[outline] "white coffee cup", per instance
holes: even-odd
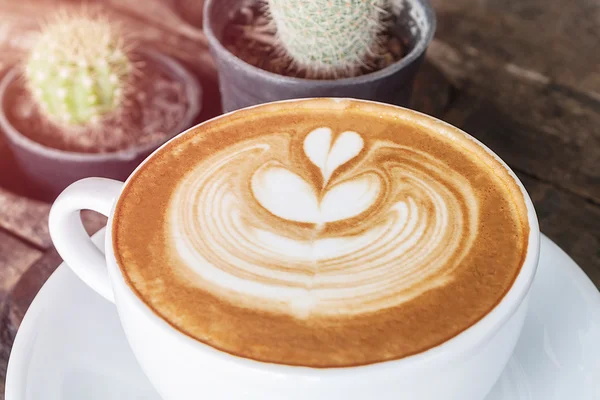
[[[495,384],[513,351],[523,325],[527,307],[529,290],[535,274],[539,253],[539,228],[532,202],[522,185],[507,166],[503,164],[517,180],[526,202],[530,230],[525,261],[513,285],[498,305],[480,321],[453,338],[427,351],[401,359],[362,366],[322,369],[265,363],[238,357],[218,350],[184,335],[158,316],[137,297],[125,281],[115,258],[112,243],[112,230],[114,206],[124,188],[131,179],[124,183],[102,178],[88,178],[72,184],[56,199],[50,214],[50,234],[58,252],[81,279],[106,299],[115,303],[128,340],[142,368],[161,396],[166,400],[228,399],[263,400],[275,399],[348,400],[378,399],[443,400],[482,400]],[[105,245],[105,256],[93,245],[80,220],[79,210],[94,210],[109,217]],[[491,154],[497,158],[490,150],[475,140]]]

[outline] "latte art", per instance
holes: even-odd
[[[131,290],[158,316],[180,332],[200,342],[236,356],[271,363],[313,367],[348,367],[402,358],[430,349],[463,332],[490,312],[511,288],[525,257],[530,233],[523,193],[511,174],[495,157],[461,131],[425,115],[387,105],[340,99],[312,99],[270,104],[235,112],[205,123],[174,139],[145,162],[126,183],[114,212],[112,238],[115,257]]]
[[[335,132],[326,126],[307,132],[303,140],[281,133],[267,134],[240,142],[201,161],[182,178],[169,204],[169,226],[174,248],[182,261],[181,268],[187,268],[195,274],[194,284],[247,307],[291,314],[300,319],[313,315],[355,315],[397,306],[453,279],[453,273],[471,247],[477,234],[479,204],[469,181],[449,167],[445,162],[419,150],[351,131]]]

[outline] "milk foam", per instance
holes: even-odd
[[[174,248],[182,261],[181,267],[194,272],[194,283],[247,307],[292,314],[300,319],[315,315],[359,314],[399,305],[433,288],[449,282],[455,269],[469,250],[477,235],[479,204],[469,181],[441,161],[424,152],[386,141],[372,139],[357,132],[333,132],[330,128],[322,127],[309,132],[299,144],[292,135],[268,134],[238,143],[200,161],[181,181],[168,206],[170,230]]]

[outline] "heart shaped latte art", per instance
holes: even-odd
[[[301,319],[311,315],[358,314],[396,306],[452,279],[452,273],[468,251],[477,233],[478,202],[467,180],[439,160],[426,153],[382,140],[366,141],[364,136],[352,131],[336,133],[325,126],[307,133],[300,147],[291,135],[273,134],[241,142],[202,161],[183,179],[170,203],[170,227],[176,251],[194,277],[193,283],[236,303],[270,312],[289,313]]]
[[[368,209],[378,198],[381,188],[381,182],[377,174],[363,174],[341,182],[329,187],[328,182],[335,170],[357,156],[364,147],[364,141],[357,133],[348,131],[339,135],[333,144],[332,131],[327,128],[319,128],[308,135],[304,142],[304,151],[309,160],[318,167],[322,175],[323,188],[315,188],[301,176],[291,171],[279,163],[268,163],[253,173],[251,186],[254,196],[263,207],[275,215],[285,220],[309,223],[320,225],[327,223],[355,217]]]

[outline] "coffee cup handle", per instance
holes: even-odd
[[[65,262],[79,278],[98,293],[109,301],[114,302],[114,297],[108,274],[105,256],[92,242],[84,227],[80,217],[80,210],[92,210],[108,216],[121,191],[123,183],[115,180],[103,178],[87,178],[76,182],[67,187],[56,199],[51,209],[49,217],[49,229],[52,240],[56,249]]]

